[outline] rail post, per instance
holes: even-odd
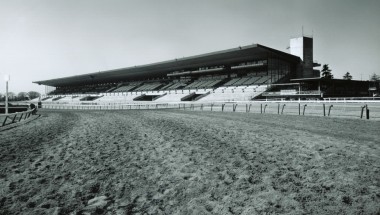
[[[287,104],[283,104],[281,114],[283,114],[284,108],[286,105]]]
[[[323,113],[325,117],[326,115],[326,111],[325,104],[323,104]]]
[[[248,113],[248,104],[246,104],[246,113]]]
[[[299,116],[300,114],[301,110],[300,112],[301,107],[300,102],[298,106],[299,112]]]
[[[236,110],[236,108],[238,104],[233,104],[233,112],[237,111]]]
[[[203,104],[201,104],[201,109],[203,112]]]
[[[369,112],[368,105],[366,105],[366,119],[369,119]]]
[[[17,115],[16,113],[12,120],[12,123],[14,123]]]
[[[263,112],[262,103],[260,106],[261,115]]]
[[[22,113],[18,121],[21,121],[23,116],[23,113]]]
[[[225,104],[222,104],[222,111],[223,113],[224,109]]]
[[[2,126],[4,126],[8,118],[8,116],[6,116],[2,124]]]
[[[334,106],[332,105],[330,105],[328,113],[328,116],[330,116],[330,112],[332,107]]]
[[[215,104],[211,104],[211,111],[213,111],[213,105]]]
[[[253,104],[249,104],[249,108],[248,111],[249,113],[252,105]]]
[[[267,105],[268,104],[265,104],[264,109],[264,113],[265,113]]]
[[[363,114],[364,110],[366,107],[366,105],[365,105],[361,107],[361,114],[360,118],[362,119],[363,118]]]
[[[303,110],[303,116],[305,113],[305,111],[307,104],[305,104]]]

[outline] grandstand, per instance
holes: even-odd
[[[100,72],[35,82],[40,85],[55,87],[54,91],[48,93],[43,102],[56,103],[69,103],[75,101],[118,102],[147,101],[175,102],[186,101],[192,102],[199,101],[228,101],[251,100],[259,97],[268,90],[273,89],[270,85],[274,84],[290,82],[291,79],[301,79],[314,77],[309,68],[305,68],[305,65],[314,65],[313,62],[303,62],[303,55],[298,56],[267,47],[259,44],[255,44],[226,50],[150,64]],[[311,53],[306,53],[308,57],[304,60],[312,61]],[[313,38],[300,37],[307,41]],[[310,52],[310,48],[305,48],[305,52]]]

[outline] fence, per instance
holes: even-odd
[[[23,112],[19,112],[8,114],[0,115],[0,119],[2,122],[0,127],[1,127],[14,123],[23,121],[29,118],[35,113],[36,109],[32,109],[32,110],[25,111]]]
[[[321,102],[256,102],[245,103],[241,102],[237,102],[235,103],[222,103],[200,104],[191,104],[181,109],[187,109],[195,111],[211,111],[234,112],[241,112],[265,114],[274,114],[283,115],[281,114],[292,115],[318,116],[333,117],[360,118],[380,120],[380,103],[344,103],[334,102],[336,103],[328,102],[329,103]]]
[[[365,101],[349,102],[350,103],[339,101],[254,101],[250,102],[215,102],[209,103],[193,102],[159,103],[143,103],[123,104],[119,103],[93,104],[43,104],[42,107],[48,109],[90,110],[117,110],[140,109],[174,109],[196,111],[211,111],[234,112],[241,112],[267,114],[277,114],[315,116],[358,118],[362,118],[380,120],[380,103],[378,102]]]

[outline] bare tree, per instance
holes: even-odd
[[[17,99],[20,100],[24,100],[28,98],[28,96],[26,92],[19,92],[17,96]]]
[[[11,92],[8,92],[8,100],[10,100],[11,101],[16,99],[17,98],[15,93]]]
[[[32,99],[40,97],[40,93],[34,91],[30,91],[29,93],[28,91],[29,98]]]

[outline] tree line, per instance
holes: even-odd
[[[12,92],[8,92],[8,100],[11,101],[20,101],[31,100],[40,97],[40,93],[39,93],[35,91],[31,91],[27,92],[21,92],[17,94],[16,94]],[[0,101],[5,101],[5,93],[0,93]]]
[[[327,79],[333,79],[334,77],[333,73],[332,75],[332,70],[330,69],[328,64],[324,64],[321,71],[321,77]],[[372,81],[380,81],[380,75],[378,75],[375,73],[373,73],[370,78],[369,80]],[[352,80],[353,76],[348,72],[347,71],[343,77],[344,80]]]

